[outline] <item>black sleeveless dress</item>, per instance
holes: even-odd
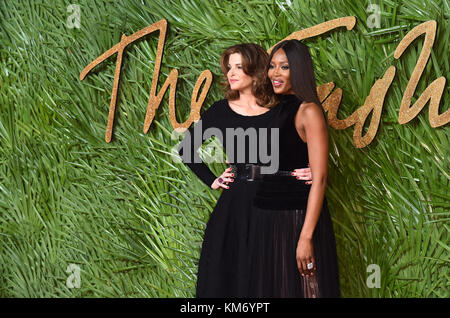
[[[250,238],[249,233],[251,222],[253,203],[259,181],[251,181],[235,179],[234,183],[229,183],[229,189],[223,189],[207,223],[198,267],[196,293],[196,297],[248,297],[249,293],[250,272],[249,259],[251,249],[249,245]],[[228,101],[224,99],[215,103],[205,111],[199,122],[189,129],[189,133],[193,137],[195,127],[201,127],[201,136],[210,128],[216,129],[216,133],[225,137],[221,140],[229,161],[240,168],[247,163],[262,164],[258,155],[255,163],[254,155],[268,139],[261,134],[277,116],[281,108],[277,106],[260,115],[252,116],[240,115],[230,108]],[[210,188],[216,177],[212,172],[200,159],[196,151],[200,144],[196,145],[190,141],[196,138],[189,138],[185,136],[180,145],[179,152],[185,164]],[[246,137],[244,144],[239,144],[236,137],[232,145],[226,136],[227,129],[230,136],[233,129],[244,130],[252,137]],[[188,156],[183,158],[183,153],[197,159],[198,163],[192,162]],[[240,161],[236,160],[238,156],[245,159]],[[237,154],[231,158],[230,153]]]
[[[264,175],[263,180],[259,182],[252,211],[249,247],[252,251],[250,264],[251,274],[249,285],[249,296],[254,297],[340,297],[336,246],[332,223],[325,198],[321,214],[313,234],[314,255],[317,269],[315,275],[309,278],[303,278],[297,269],[296,252],[297,244],[304,220],[310,186],[292,176],[286,176]],[[279,170],[292,171],[300,167],[308,167],[308,152],[307,145],[299,136],[295,127],[295,117],[301,101],[293,95],[284,96],[284,100],[279,111],[268,127],[279,127],[279,145],[280,161]]]

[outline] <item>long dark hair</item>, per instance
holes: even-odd
[[[292,39],[294,40],[286,40],[279,43],[274,47],[270,54],[267,66],[267,72],[273,56],[279,49],[283,49],[287,57],[289,65],[290,75],[290,80],[294,94],[303,101],[315,103],[322,108],[322,106],[317,94],[316,82],[314,72],[313,63],[308,48],[305,44],[298,40]]]
[[[268,53],[259,45],[252,43],[245,43],[231,46],[225,50],[221,57],[221,66],[224,76],[224,82],[221,84],[224,86],[226,98],[230,100],[235,100],[239,98],[239,91],[232,90],[227,79],[229,56],[234,53],[239,53],[242,57],[242,65],[244,73],[252,77],[253,79],[252,93],[256,98],[258,105],[269,108],[277,104],[278,100],[272,89],[272,85],[267,77],[267,73],[265,67],[268,63]]]

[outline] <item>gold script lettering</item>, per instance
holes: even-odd
[[[289,40],[294,39],[301,40],[317,36],[339,27],[345,26],[348,30],[352,30],[356,23],[356,17],[352,16],[347,16],[349,17],[344,17],[324,22],[315,26],[302,30],[294,32],[279,42],[277,44],[285,40]],[[275,45],[271,47],[268,51],[269,55],[272,50]]]
[[[178,72],[175,68],[170,72],[160,91],[156,93],[165,41],[167,26],[167,21],[163,19],[129,36],[123,35],[120,42],[98,57],[85,68],[80,75],[80,81],[96,66],[115,53],[118,53],[105,138],[106,142],[110,142],[113,128],[115,108],[123,54],[127,45],[144,36],[158,30],[160,31],[151,89],[145,119],[143,131],[147,133],[157,110],[169,86],[169,111],[172,127],[179,132],[186,130],[193,122],[197,122],[200,118],[200,111],[212,83],[212,73],[208,70],[204,70],[199,77],[192,92],[190,116],[183,124],[178,123],[175,116],[175,101]],[[342,89],[338,88],[333,91],[335,84],[331,83],[322,84],[316,88],[324,109],[328,114],[328,122],[334,129],[345,129],[354,125],[353,143],[358,148],[363,148],[372,142],[376,135],[380,122],[383,105],[388,90],[392,83],[396,70],[395,66],[390,66],[382,78],[376,81],[362,106],[345,119],[338,119],[337,113],[342,99]],[[423,48],[403,96],[398,119],[400,124],[407,123],[415,117],[430,99],[429,118],[432,127],[437,127],[447,124],[450,120],[450,109],[439,116],[439,103],[442,96],[446,81],[445,77],[440,77],[431,83],[411,108],[411,99],[414,93],[421,75],[429,58],[436,34],[436,21],[428,21],[417,26],[404,37],[395,50],[394,56],[397,60],[412,42],[419,36],[425,33],[425,40]],[[282,40],[295,39],[302,40],[320,35],[336,28],[344,26],[349,30],[353,29],[356,22],[356,17],[350,16],[328,21],[312,27],[292,33]],[[363,135],[364,125],[371,112],[372,116],[367,132]],[[199,97],[199,92],[204,82],[203,88]],[[273,47],[267,50],[270,54]]]
[[[415,91],[426,64],[429,58],[436,34],[437,23],[433,20],[421,24],[412,29],[401,41],[394,52],[394,58],[399,59],[408,46],[418,37],[425,33],[425,37],[424,44],[417,62],[403,96],[401,103],[398,120],[401,125],[407,123],[417,116],[424,106],[430,99],[429,116],[429,121],[431,126],[435,128],[447,124],[450,120],[450,109],[439,116],[439,105],[445,86],[446,78],[442,76],[433,81],[424,91],[411,108],[411,99]]]
[[[347,118],[343,120],[338,119],[337,116],[338,107],[342,97],[342,90],[338,89],[333,99],[323,107],[328,111],[328,120],[331,126],[336,129],[345,129],[353,125],[355,125],[353,137],[353,141],[356,148],[363,148],[372,142],[378,130],[385,97],[395,75],[395,67],[391,66],[388,69],[382,79],[377,80],[371,89],[369,95],[366,99],[364,105],[359,108]],[[364,124],[371,112],[373,112],[369,127],[365,135],[363,137],[363,130]]]
[[[328,122],[334,129],[345,129],[355,124],[353,139],[355,147],[362,148],[371,143],[375,137],[378,129],[385,97],[396,73],[396,67],[390,66],[381,80],[376,81],[363,105],[345,120],[338,119],[337,114],[342,97],[342,89],[338,88],[330,94],[334,87],[334,83],[328,83],[318,86],[317,91],[323,107],[328,114]],[[430,125],[435,128],[447,124],[450,120],[450,109],[439,116],[439,103],[442,96],[446,81],[445,77],[441,77],[432,82],[411,108],[411,99],[427,62],[434,42],[437,25],[436,21],[429,21],[417,26],[404,37],[393,54],[396,59],[400,58],[406,48],[421,34],[426,34],[423,48],[403,96],[398,119],[400,124],[406,123],[413,119],[422,109],[428,100],[430,100],[429,117]],[[284,39],[296,39],[300,40],[322,34],[339,26],[347,26],[348,31],[352,29],[356,21],[354,17],[346,17],[329,21],[310,28],[293,33]],[[364,124],[372,111],[372,116],[367,133],[363,135]]]
[[[200,109],[208,92],[212,82],[212,73],[208,70],[203,71],[200,75],[192,94],[191,111],[189,118],[183,124],[179,124],[176,120],[175,115],[175,97],[178,74],[177,70],[173,69],[164,83],[159,93],[156,95],[156,90],[159,76],[167,28],[167,21],[163,19],[129,36],[123,35],[120,42],[98,57],[82,70],[80,74],[80,80],[83,80],[88,73],[96,66],[101,63],[116,52],[118,53],[117,59],[112,93],[107,126],[106,128],[105,141],[109,143],[111,140],[114,122],[114,118],[118,87],[122,62],[123,53],[127,45],[146,35],[158,30],[160,31],[152,83],[148,105],[143,130],[146,134],[155,115],[156,110],[159,106],[165,93],[170,85],[169,101],[170,113],[170,119],[173,127],[177,129],[185,129],[190,126],[193,121],[198,121],[200,117]],[[199,90],[204,81],[205,84],[199,98],[197,98]]]

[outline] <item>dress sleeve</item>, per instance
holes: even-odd
[[[206,129],[215,125],[217,114],[213,111],[218,107],[215,107],[217,103],[215,103],[205,111],[200,120],[190,127],[185,134],[178,149],[178,152],[183,162],[210,188],[216,177],[213,172],[209,168],[201,159],[197,151],[203,144],[203,134]],[[201,135],[193,135],[197,133]]]

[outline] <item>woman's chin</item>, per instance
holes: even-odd
[[[281,87],[275,88],[277,87],[273,87],[274,93],[277,94],[285,94],[287,93],[286,89],[285,89]]]
[[[232,90],[239,91],[245,89],[241,86],[243,85],[235,84],[230,84],[230,89]]]

